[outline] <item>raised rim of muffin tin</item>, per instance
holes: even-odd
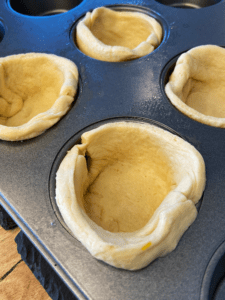
[[[18,171],[28,171],[31,159],[36,156],[36,148],[43,155],[40,159],[40,163],[46,161],[46,171],[39,169],[40,173],[44,172],[44,179],[49,178],[53,163],[60,149],[76,134],[93,123],[97,123],[106,118],[123,117],[125,109],[117,113],[105,113],[103,117],[96,111],[96,116],[91,116],[85,113],[85,108],[81,104],[85,97],[90,96],[86,91],[89,86],[88,81],[94,73],[89,70],[82,69],[83,65],[89,68],[99,68],[96,75],[101,77],[104,67],[110,70],[109,78],[124,68],[129,68],[133,71],[132,66],[139,67],[145,64],[155,72],[154,59],[162,59],[159,64],[159,69],[163,70],[167,63],[179,53],[188,50],[192,47],[203,44],[210,40],[212,44],[225,44],[222,36],[223,32],[219,33],[217,38],[210,33],[215,32],[212,27],[205,30],[209,32],[210,39],[200,36],[198,41],[190,42],[190,36],[188,30],[192,31],[199,21],[209,22],[206,18],[207,14],[218,12],[217,18],[213,20],[213,25],[217,26],[221,23],[223,10],[225,10],[224,1],[200,10],[188,10],[165,6],[153,0],[139,3],[137,7],[142,7],[162,16],[168,27],[168,33],[166,41],[150,54],[134,61],[116,64],[96,61],[83,55],[72,44],[67,48],[68,52],[60,52],[57,47],[56,54],[61,55],[73,60],[78,66],[81,80],[83,87],[74,106],[66,116],[50,129],[40,136],[28,141],[15,143],[0,141],[0,149],[5,155],[7,163],[13,157],[12,165],[8,166],[3,162],[2,175],[9,179],[12,171],[19,175],[16,167],[22,168]],[[217,228],[212,222],[212,230],[209,224],[213,219],[210,210],[214,201],[218,201],[218,207],[213,207],[219,223],[221,219],[222,200],[218,198],[223,196],[223,187],[218,175],[224,175],[223,168],[217,164],[222,157],[221,152],[225,136],[224,129],[214,128],[189,119],[174,108],[162,92],[160,85],[161,71],[154,77],[148,79],[150,83],[152,78],[159,88],[152,90],[157,92],[156,99],[161,104],[154,106],[144,106],[141,111],[137,108],[144,103],[143,99],[136,103],[131,101],[132,109],[128,112],[128,117],[140,117],[153,119],[175,130],[196,147],[203,155],[206,162],[208,182],[203,202],[198,217],[182,239],[181,244],[173,253],[166,257],[158,260],[142,271],[127,275],[124,271],[116,270],[97,262],[93,261],[88,253],[75,243],[76,249],[81,257],[85,257],[84,261],[94,270],[101,270],[106,277],[118,283],[117,278],[122,279],[122,287],[137,288],[134,278],[139,279],[142,284],[153,274],[147,271],[155,269],[156,265],[164,270],[165,282],[161,284],[170,283],[167,275],[168,269],[163,269],[164,265],[171,268],[176,254],[181,265],[183,260],[188,258],[186,252],[182,254],[180,249],[185,245],[188,253],[199,255],[193,247],[191,252],[186,241],[190,241],[190,236],[196,236],[195,244],[201,249],[201,243],[205,242],[202,236],[206,231],[212,239],[211,244],[206,242],[205,246],[211,248],[202,253],[204,263],[204,267],[200,258],[196,260],[200,265],[196,266],[201,274],[197,283],[193,282],[194,293],[190,288],[190,294],[186,294],[188,282],[182,283],[180,289],[176,290],[175,280],[169,284],[175,291],[165,295],[173,299],[194,299],[198,296],[205,300],[203,291],[210,288],[206,285],[201,286],[211,257],[225,239],[221,233],[217,232],[218,241],[213,240]],[[54,239],[56,233],[69,243],[74,244],[74,240],[55,218],[49,198],[49,190],[41,187],[38,182],[32,182],[36,195],[24,181],[24,186],[19,186],[20,181],[12,172],[15,186],[9,182],[7,187],[5,178],[0,186],[1,203],[48,260],[71,289],[82,299],[82,291],[91,299],[92,297],[77,276],[71,273],[68,266],[68,261],[59,260],[58,268],[54,267],[58,253],[50,242],[46,240],[45,234],[52,234]],[[6,15],[0,16],[6,30],[0,46],[0,55],[15,54],[21,51],[22,47],[11,48],[9,35],[12,31],[12,27],[7,21],[14,17],[18,20],[22,20],[33,29],[32,22],[36,25],[40,22],[47,24],[47,20],[53,19],[47,16],[39,18],[31,16],[22,15],[11,11],[6,5],[6,1],[2,4]],[[99,3],[92,3],[86,0],[77,7],[64,14],[58,15],[62,20],[60,24],[66,20],[64,32],[68,35],[68,42],[71,29],[77,20],[87,12],[97,7]],[[27,214],[27,196],[25,192],[25,186],[27,193],[31,193],[31,197],[38,196],[37,189],[42,192],[39,200],[46,211],[42,211],[43,215],[37,209],[36,213],[43,222],[38,222],[39,229]],[[219,150],[206,141],[209,135],[216,141],[220,141]],[[183,32],[186,39],[184,44],[180,43],[174,46],[173,42]],[[23,155],[27,155],[27,167],[22,159],[21,165],[16,162],[18,158],[23,159]],[[220,191],[213,195],[213,184],[217,184]],[[161,289],[152,287],[151,292],[159,299],[156,292]],[[90,290],[94,290],[94,286],[87,277],[88,286]],[[35,170],[30,170],[30,176],[39,176]],[[123,281],[124,276],[129,277],[130,285]],[[43,44],[41,51],[52,51]],[[79,125],[71,121],[73,117],[78,118]],[[114,5],[111,1],[105,1],[105,6]],[[188,273],[185,268],[184,274],[193,275],[194,269]],[[211,174],[215,164],[217,168],[215,174]],[[110,284],[103,280],[102,289],[104,294],[104,284]],[[79,117],[80,112],[84,112],[84,118]],[[154,99],[150,97],[146,103],[148,104]],[[194,267],[191,261],[187,268]],[[145,286],[147,291],[152,282]],[[100,104],[95,98],[93,104]],[[131,3],[121,3],[128,7]],[[11,187],[15,187],[15,191],[9,191]],[[197,35],[192,32],[194,41]],[[153,63],[153,67],[149,64],[148,59]],[[212,217],[207,223],[206,217]],[[219,262],[219,257],[215,257],[215,261]],[[165,292],[169,291],[162,285]],[[132,7],[138,4],[134,1]],[[95,290],[95,295],[101,296]],[[144,294],[139,294],[141,300]],[[24,213],[19,205],[23,206]],[[217,159],[212,155],[218,155]],[[179,24],[183,28],[178,28]],[[114,290],[119,287],[114,286]],[[33,156],[30,151],[34,152]],[[74,129],[70,127],[74,125]],[[110,292],[114,293],[110,288]]]

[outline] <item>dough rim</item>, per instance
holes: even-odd
[[[171,103],[181,112],[192,119],[201,123],[215,127],[225,128],[225,118],[220,118],[206,115],[201,113],[187,105],[176,95],[173,88],[174,84],[178,85],[182,85],[183,83],[184,78],[177,74],[174,78],[172,81],[172,79],[166,84],[165,88],[165,92]],[[222,48],[218,46],[212,45],[203,45],[205,46],[201,46],[195,47],[180,56],[177,61],[177,64],[181,65],[182,64],[184,65],[184,69],[187,74],[189,71],[189,66],[186,65],[186,61],[190,58],[188,56],[194,53],[201,51],[207,48],[216,52],[218,52],[217,51],[221,53],[225,56],[225,49]],[[175,68],[173,72],[176,72]]]
[[[10,126],[0,125],[0,139],[10,141],[17,141],[29,139],[35,137],[39,135],[59,121],[62,116],[66,114],[70,107],[78,88],[78,70],[76,66],[73,62],[68,59],[52,54],[38,53],[32,52],[25,54],[18,54],[0,58],[0,64],[9,61],[13,63],[13,60],[23,59],[30,58],[36,58],[43,57],[47,58],[55,65],[61,70],[64,78],[63,83],[61,87],[59,95],[52,107],[48,110],[37,115],[27,122],[19,126],[12,127]]]
[[[141,229],[131,233],[111,233],[103,229],[93,222],[83,211],[80,207],[76,199],[73,181],[78,154],[78,147],[73,147],[64,158],[56,174],[56,201],[64,220],[74,235],[87,249],[95,258],[102,260],[111,265],[120,268],[131,270],[137,270],[145,267],[151,262],[158,257],[163,256],[172,251],[177,245],[182,235],[194,221],[197,215],[197,211],[195,205],[201,196],[205,186],[205,167],[203,158],[195,148],[177,136],[175,138],[181,145],[180,149],[187,148],[188,154],[192,153],[194,157],[193,163],[196,172],[195,177],[197,184],[191,184],[191,188],[188,192],[180,185],[168,194],[147,224]],[[170,143],[172,134],[158,127],[141,123],[121,122],[117,122],[101,126],[85,134],[89,135],[99,130],[104,126],[139,126],[144,129],[147,127],[158,137],[163,133],[163,139]],[[107,235],[111,242],[107,242],[103,237]],[[64,211],[65,199],[67,199],[66,208]],[[68,182],[68,184],[61,184],[64,182]],[[75,217],[76,222],[72,221]],[[175,229],[179,227],[179,231]]]

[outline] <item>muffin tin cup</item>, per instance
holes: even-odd
[[[3,39],[5,34],[5,28],[2,22],[1,21],[0,19],[0,43]]]
[[[114,1],[92,1],[86,0],[73,7],[64,8],[67,12],[52,16],[39,16],[49,9],[28,14],[14,6],[12,1],[6,0],[0,3],[0,19],[2,26],[0,32],[0,56],[32,52],[42,52],[51,53],[71,59],[78,67],[80,76],[79,89],[75,102],[68,113],[56,124],[38,137],[22,142],[12,142],[0,141],[0,204],[12,217],[71,291],[80,299],[155,299],[192,300],[212,298],[221,291],[224,275],[223,271],[219,277],[213,277],[221,262],[222,252],[218,257],[216,253],[225,240],[225,203],[223,199],[225,192],[224,180],[225,176],[224,160],[225,134],[224,129],[208,126],[195,121],[184,115],[171,105],[164,92],[164,82],[170,64],[182,53],[196,46],[207,44],[225,46],[224,17],[225,5],[223,1],[197,9],[182,9],[152,0],[144,1],[137,5],[137,1],[121,1],[121,9],[145,11],[158,19],[163,27],[164,39],[157,49],[148,55],[132,61],[117,63],[110,63],[96,60],[86,56],[74,44],[74,33],[76,22],[88,12],[102,5],[109,7],[120,6]],[[181,239],[176,249],[165,257],[158,259],[142,270],[133,272],[114,268],[96,260],[87,251],[67,230],[61,222],[54,206],[54,176],[59,162],[68,147],[72,146],[79,138],[82,132],[103,123],[118,119],[141,120],[159,123],[165,128],[170,128],[198,149],[205,161],[206,167],[207,184],[197,218]],[[216,16],[209,27],[209,20],[212,15]],[[210,279],[205,283],[207,273]],[[211,265],[214,270],[207,272]],[[215,264],[210,262],[214,256]],[[50,11],[56,9],[51,6]]]
[[[177,8],[188,9],[199,9],[213,5],[214,5],[220,2],[221,0],[184,0],[158,0],[158,2],[163,4],[169,6]]]
[[[32,1],[26,0],[19,1],[15,0],[8,0],[8,2],[11,8],[17,12],[25,15],[34,16],[49,16],[64,13],[77,6],[83,1],[81,0],[61,0],[57,1],[47,0]]]
[[[223,242],[218,248],[213,255],[208,265],[204,276],[202,288],[201,298],[204,299],[212,299],[216,300],[223,299],[225,290],[224,287],[224,281],[225,259],[225,242]]]
[[[74,146],[81,143],[81,136],[86,132],[98,128],[98,127],[106,124],[124,121],[126,122],[145,123],[153,125],[167,131],[184,139],[183,137],[179,135],[176,131],[156,121],[150,119],[135,117],[137,118],[131,117],[119,117],[117,118],[107,119],[90,125],[71,137],[61,149],[55,159],[51,172],[49,185],[50,197],[52,206],[57,218],[64,228],[72,235],[71,231],[65,223],[57,205],[56,200],[56,196],[55,192],[56,188],[56,174],[61,163],[64,158],[69,150]],[[196,205],[197,210],[199,211],[202,202],[203,196]]]

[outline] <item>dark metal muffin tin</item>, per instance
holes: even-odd
[[[116,2],[112,0],[98,1],[58,1],[58,7],[50,1],[39,1],[43,8],[39,9],[27,5],[33,1],[13,1],[1,0],[0,5],[0,56],[31,52],[53,53],[67,58],[75,62],[79,70],[79,90],[71,110],[54,126],[38,137],[22,142],[12,142],[0,141],[0,182],[1,204],[12,217],[74,294],[81,299],[112,300],[151,299],[160,300],[171,299],[175,300],[214,299],[223,299],[224,292],[225,255],[225,129],[211,127],[197,122],[188,118],[171,105],[164,92],[164,85],[177,57],[182,53],[193,47],[206,44],[225,46],[225,1],[192,1],[162,0],[158,2],[153,0],[133,0]],[[170,128],[175,131],[199,150],[205,160],[207,176],[207,184],[197,218],[181,239],[176,249],[165,257],[158,259],[142,270],[133,272],[117,269],[95,259],[88,252],[68,231],[63,225],[54,204],[54,179],[57,166],[69,147],[78,141],[81,133],[105,122],[125,119],[130,120],[143,120],[150,123],[159,122],[164,129]],[[162,24],[164,35],[161,45],[151,54],[133,61],[114,63],[99,61],[86,56],[78,50],[74,41],[74,32],[77,21],[90,11],[99,6],[110,6],[115,9],[124,9],[143,12],[152,15]],[[197,9],[183,9],[194,5],[203,8]],[[43,7],[43,3],[49,3],[48,7]],[[67,9],[66,13],[56,14]]]

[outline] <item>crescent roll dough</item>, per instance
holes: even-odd
[[[104,7],[100,7],[86,14],[85,18],[78,23],[76,33],[76,42],[80,50],[85,54],[93,58],[104,61],[115,62],[130,60],[144,56],[152,52],[160,43],[162,39],[162,27],[155,19],[143,13],[124,11],[116,11]]]
[[[73,147],[66,155],[61,163],[56,176],[56,201],[63,218],[73,234],[88,250],[95,257],[115,267],[132,270],[141,269],[158,257],[165,255],[174,249],[183,234],[196,218],[197,212],[195,205],[202,195],[205,185],[205,165],[202,157],[194,147],[177,136],[155,126],[137,122],[115,122],[101,126],[82,135],[82,143]]]
[[[0,139],[12,141],[28,139],[39,135],[58,121],[69,109],[76,93],[78,84],[78,71],[76,65],[68,59],[51,54],[35,53],[28,53],[9,56],[0,59]]]
[[[175,68],[165,87],[165,91],[172,104],[179,110],[186,115],[195,120],[205,124],[217,127],[225,127],[225,71],[224,73],[225,65],[225,49],[218,46],[208,45],[196,47],[181,55],[177,61]]]

